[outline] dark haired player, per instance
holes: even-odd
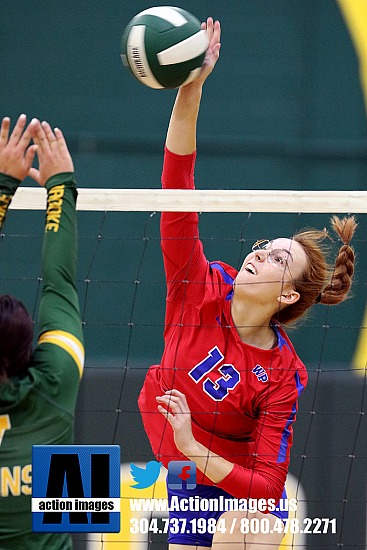
[[[78,301],[75,285],[77,252],[76,201],[77,195],[73,164],[64,137],[59,129],[52,131],[48,123],[33,120],[27,127],[25,115],[21,115],[9,137],[10,119],[6,117],[2,121],[0,132],[0,228],[2,228],[12,197],[23,179],[29,174],[47,191],[47,206],[42,256],[42,270],[43,286],[39,309],[37,347],[32,351],[33,321],[23,304],[11,295],[0,295],[0,535],[0,550],[66,550],[72,547],[70,535],[61,533],[32,534],[31,517],[31,478],[32,445],[59,444],[71,444],[73,440],[74,410],[84,363],[83,339]],[[39,170],[31,167],[36,152],[39,160]],[[29,145],[32,136],[35,145]]]

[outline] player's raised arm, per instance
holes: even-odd
[[[209,44],[201,72],[198,78],[191,83],[179,89],[171,117],[167,134],[166,146],[172,152],[181,155],[192,154],[196,149],[196,128],[203,85],[206,79],[212,71],[219,57],[220,43],[220,24],[218,20],[214,22],[212,18],[208,18],[206,23],[202,23],[202,28],[207,30],[209,40]]]
[[[196,131],[203,84],[213,69],[219,56],[220,42],[220,25],[219,21],[214,22],[212,18],[208,18],[206,23],[202,23],[202,28],[206,30],[209,36],[209,45],[200,75],[191,83],[179,89],[172,112],[167,133],[165,154],[162,177],[162,184],[165,189],[194,189],[194,169],[196,150]],[[203,280],[206,263],[201,244],[198,239],[198,217],[196,213],[163,213],[161,219],[161,226],[162,246],[166,276],[168,284],[168,298],[176,300],[180,299],[182,288],[179,282],[185,279],[193,281]],[[190,289],[184,288],[186,299],[192,301],[201,300],[196,291],[201,295],[205,289],[204,285],[191,285]]]
[[[17,188],[23,179],[27,176],[33,160],[37,147],[36,145],[29,146],[31,138],[31,133],[30,128],[33,123],[26,127],[26,115],[22,114],[18,119],[13,130],[9,136],[11,122],[9,117],[4,117],[1,124],[0,131],[0,229],[2,228],[12,198]]]
[[[76,187],[73,164],[61,131],[52,131],[49,125],[34,119],[27,127],[25,115],[18,118],[11,135],[9,118],[3,119],[0,131],[0,210],[2,223],[14,192],[22,179],[29,174],[47,190],[47,206],[42,259],[43,290],[41,295],[39,321],[40,331],[37,346],[33,351],[33,319],[22,302],[8,293],[0,296],[0,414],[3,430],[1,441],[0,471],[17,472],[11,485],[5,486],[0,499],[0,513],[2,520],[0,532],[0,548],[36,548],[40,550],[55,548],[71,549],[72,541],[68,533],[37,533],[32,531],[31,503],[32,485],[32,445],[69,445],[73,443],[75,406],[84,359],[83,340],[75,282],[76,274]],[[34,154],[37,150],[39,169],[31,168]],[[35,143],[29,146],[31,136]]]
[[[76,284],[77,238],[76,211],[76,202],[77,194],[73,163],[61,130],[57,129],[53,131],[47,122],[37,123],[33,129],[33,138],[38,147],[39,170],[32,168],[29,173],[41,186],[45,186],[47,191],[47,206],[45,222],[45,230],[42,255],[42,268],[43,286],[39,314],[39,345],[47,343],[53,344],[67,351],[77,367],[80,375],[83,369],[84,359],[83,341]]]

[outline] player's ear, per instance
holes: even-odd
[[[290,289],[292,290],[286,291],[284,290],[281,295],[277,297],[278,302],[286,306],[286,305],[290,305],[297,302],[300,298],[300,293],[294,289]]]

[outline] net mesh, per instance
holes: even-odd
[[[308,534],[287,533],[282,548],[365,548],[367,447],[366,426],[366,370],[367,348],[365,344],[366,262],[364,256],[367,219],[367,204],[364,192],[332,194],[327,192],[322,200],[318,192],[300,194],[289,191],[285,208],[282,194],[273,191],[270,199],[258,191],[236,196],[227,192],[209,192],[198,199],[188,191],[168,195],[145,189],[142,196],[131,190],[121,196],[116,191],[83,189],[80,194],[78,286],[87,353],[85,373],[79,396],[76,421],[76,444],[121,444],[123,482],[127,495],[130,489],[129,463],[144,463],[154,459],[137,410],[137,398],[149,366],[159,362],[162,353],[166,288],[161,255],[159,230],[160,210],[200,210],[200,235],[208,260],[222,260],[238,269],[256,239],[291,235],[303,227],[329,228],[330,212],[357,213],[359,225],[353,244],[357,253],[357,275],[352,298],[336,308],[316,305],[306,320],[295,330],[288,331],[295,348],[308,369],[309,385],[300,401],[290,468],[292,483],[290,490],[299,501],[299,521],[306,517],[312,520]],[[0,278],[1,292],[14,294],[25,302],[37,322],[37,309],[41,280],[39,271],[43,224],[39,190],[32,189],[19,194],[0,240],[2,263]],[[166,534],[150,532],[136,536],[129,532],[130,509],[123,507],[124,523],[122,531],[119,535],[75,535],[76,548],[103,549],[161,550],[166,547]],[[318,525],[316,518],[336,518],[336,533],[322,532],[324,524]],[[249,198],[256,207],[250,212],[243,206]],[[134,208],[144,195],[144,204]],[[145,513],[144,517],[153,518],[155,513]]]

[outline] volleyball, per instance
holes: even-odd
[[[192,81],[199,75],[208,45],[207,31],[201,29],[201,25],[198,19],[188,12],[178,7],[163,6],[161,7],[152,7],[139,13],[128,23],[123,33],[121,41],[121,57],[123,63],[141,83],[151,88],[158,89],[175,89]]]

